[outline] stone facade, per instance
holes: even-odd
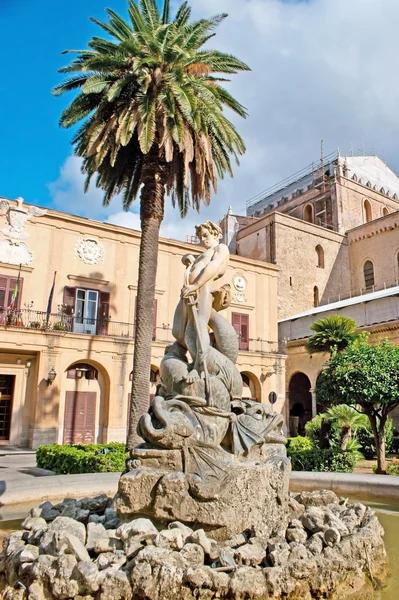
[[[266,261],[279,267],[278,280],[278,304],[280,348],[288,354],[286,366],[286,380],[287,398],[283,412],[288,420],[295,404],[300,404],[305,408],[304,422],[316,414],[315,384],[326,357],[310,356],[305,352],[305,342],[310,333],[309,325],[320,317],[335,314],[353,317],[361,329],[371,331],[371,341],[387,338],[399,344],[399,305],[397,299],[399,279],[399,177],[377,156],[343,157],[333,154],[265,192],[264,196],[248,204],[245,218],[228,213],[222,222],[225,243],[239,255]]]
[[[16,444],[35,447],[43,443],[61,443],[66,439],[98,442],[125,441],[134,337],[134,319],[140,232],[49,210],[44,216],[30,218],[24,227],[29,236],[26,242],[34,260],[21,267],[16,309],[10,318],[8,309],[19,271],[18,263],[0,262],[0,386],[11,385],[8,401],[9,415],[0,421],[0,444]],[[285,397],[285,357],[278,352],[277,311],[277,285],[278,267],[262,262],[233,255],[222,283],[230,283],[234,292],[232,305],[225,311],[230,323],[237,313],[246,327],[242,331],[240,352],[237,365],[244,378],[244,395],[266,403],[271,390],[278,394],[277,409],[282,410]],[[179,294],[184,271],[180,258],[187,253],[197,254],[200,250],[194,245],[162,238],[159,247],[151,379],[151,393],[155,392],[160,362],[166,345],[173,340],[171,333],[174,310]],[[78,432],[66,432],[65,417],[71,419],[77,403],[85,415]],[[46,311],[55,271],[56,275],[51,314],[46,327]],[[245,281],[245,289],[239,293],[234,285],[238,276]],[[51,367],[58,373],[51,386],[47,381]],[[7,214],[0,215],[0,229],[7,228]],[[0,238],[6,240],[6,234],[0,234]]]

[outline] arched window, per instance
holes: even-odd
[[[375,284],[374,273],[374,268],[373,263],[369,260],[368,259],[365,263],[363,268],[364,272],[364,277],[365,287],[367,291],[368,291],[372,290]]]
[[[311,204],[307,204],[304,209],[304,213],[303,217],[304,221],[311,223],[315,222],[314,221],[313,214],[313,207]]]
[[[314,307],[315,307],[319,306],[319,290],[317,286],[315,286],[313,290],[314,296]]]
[[[317,245],[315,249],[317,254],[317,267],[322,268],[324,268],[324,251],[321,245]]]
[[[389,212],[387,208],[388,207],[382,207],[382,216],[385,216],[389,214]]]
[[[366,199],[364,201],[364,222],[366,223],[371,221],[372,219],[372,215],[371,206],[370,202]]]

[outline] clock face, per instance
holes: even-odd
[[[246,280],[241,276],[235,276],[233,282],[234,286],[238,291],[242,291],[245,289],[246,285]]]

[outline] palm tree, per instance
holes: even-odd
[[[310,326],[310,329],[316,333],[309,337],[306,343],[306,349],[309,354],[320,353],[330,353],[330,355],[335,351],[341,352],[351,343],[360,336],[356,331],[357,325],[355,321],[348,317],[343,317],[339,315],[330,315],[330,316],[319,319]]]
[[[73,138],[75,153],[83,158],[82,169],[86,176],[85,191],[96,173],[96,186],[104,191],[104,204],[108,205],[115,194],[123,194],[123,206],[127,210],[140,192],[141,243],[140,247],[131,410],[127,446],[130,450],[139,440],[136,429],[138,419],[148,408],[150,363],[159,229],[164,216],[165,193],[170,195],[174,206],[178,205],[181,216],[185,216],[190,205],[198,210],[202,201],[206,204],[210,203],[212,188],[216,192],[217,178],[232,173],[231,156],[238,162],[238,156],[245,151],[244,143],[232,124],[222,113],[226,106],[242,117],[246,117],[246,111],[220,83],[227,80],[219,76],[249,70],[248,66],[233,56],[203,47],[206,42],[215,35],[214,31],[227,15],[223,14],[189,23],[191,10],[186,1],[181,5],[174,18],[170,19],[169,0],[164,0],[162,10],[158,9],[157,0],[128,0],[129,23],[107,8],[108,23],[93,19],[112,39],[93,37],[85,50],[67,50],[77,54],[74,60],[59,72],[72,74],[53,90],[56,96],[72,90],[80,91],[63,113],[59,125],[70,128],[82,120],[82,125]]]
[[[326,414],[328,418],[332,423],[336,423],[341,429],[340,434],[340,449],[344,451],[347,449],[348,445],[352,439],[352,434],[355,435],[358,428],[367,426],[368,420],[367,416],[363,413],[361,413],[348,405],[342,404],[331,407]]]

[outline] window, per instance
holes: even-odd
[[[303,219],[307,222],[313,223],[314,222],[313,213],[313,206],[310,204],[309,204],[305,206],[304,210],[304,214]]]
[[[365,289],[368,291],[373,289],[375,283],[374,274],[374,268],[373,263],[369,260],[367,260],[364,265],[363,269],[364,271],[364,275]]]
[[[239,349],[241,351],[249,351],[249,315],[241,313],[232,313],[232,324],[236,332],[238,337]]]
[[[317,245],[315,249],[317,254],[317,267],[320,268],[324,268],[324,251],[321,245]]]
[[[73,332],[80,333],[95,335],[107,335],[108,331],[110,294],[107,292],[82,288],[69,287],[65,287],[63,302],[66,308],[66,314],[74,317],[73,322]]]
[[[314,293],[313,299],[313,303],[314,307],[318,307],[319,305],[319,290],[317,286],[315,286],[313,290],[313,295]]]
[[[16,287],[18,277],[11,277],[0,275],[0,324],[4,324],[6,320],[7,309],[11,307],[13,293]],[[22,291],[23,284],[23,280],[20,276],[19,280],[17,293],[16,298],[14,304],[14,310],[20,310]]]
[[[371,206],[370,202],[366,199],[364,201],[364,222],[366,223],[371,221],[372,219],[372,213]]]
[[[382,216],[385,216],[389,214],[389,212],[387,208],[388,207],[382,207]]]

